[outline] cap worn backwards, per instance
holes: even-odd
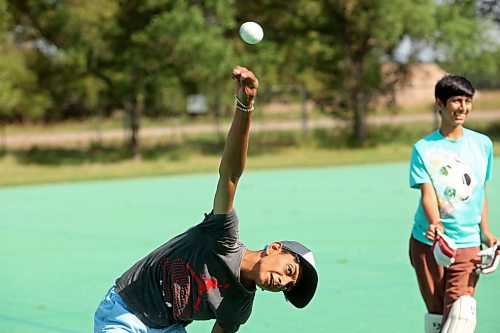
[[[301,272],[300,277],[296,284],[289,290],[284,291],[285,296],[288,301],[298,308],[304,308],[312,299],[316,290],[318,282],[318,276],[314,257],[312,251],[301,243],[294,241],[281,241],[282,247],[285,250],[293,253],[299,256]]]

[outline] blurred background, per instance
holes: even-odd
[[[485,133],[493,140],[495,156],[500,156],[500,4],[494,0],[246,0],[0,0],[0,282],[0,332],[89,332],[96,305],[119,274],[166,239],[194,224],[210,206],[217,179],[217,169],[235,104],[231,69],[238,64],[252,69],[261,82],[253,118],[248,164],[238,206],[242,219],[242,239],[254,250],[267,241],[299,235],[317,251],[317,259],[325,277],[319,286],[318,299],[307,309],[299,313],[277,297],[259,292],[253,317],[242,332],[284,331],[349,332],[421,332],[424,309],[407,256],[407,243],[419,192],[408,189],[408,169],[412,143],[437,128],[440,119],[433,110],[435,82],[448,72],[468,76],[478,89],[466,127]],[[478,332],[490,333],[498,329],[499,272],[483,279],[478,294]],[[237,34],[241,23],[254,20],[264,28],[264,40],[256,45],[245,44]],[[491,228],[499,235],[498,179],[496,170],[489,191]],[[213,323],[194,323],[190,331],[207,332]],[[387,256],[370,257],[375,250]]]
[[[407,160],[412,142],[436,127],[438,120],[432,111],[434,83],[446,73],[457,73],[468,76],[479,89],[469,125],[489,135],[497,142],[499,138],[500,86],[500,6],[495,0],[469,1],[438,0],[324,1],[307,0],[283,1],[262,0],[248,1],[222,0],[111,0],[89,1],[55,0],[0,0],[0,187],[32,183],[215,171],[234,106],[234,99],[230,71],[235,64],[250,67],[261,81],[255,117],[251,168],[267,168]],[[264,40],[256,45],[245,44],[238,36],[239,25],[246,21],[257,21],[264,29]]]

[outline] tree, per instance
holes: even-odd
[[[295,80],[306,82],[313,96],[318,102],[328,101],[334,104],[337,111],[342,110],[352,116],[354,139],[362,143],[366,137],[366,115],[373,108],[374,102],[379,95],[389,93],[404,76],[408,65],[398,62],[395,52],[401,40],[406,36],[417,38],[427,38],[433,29],[432,12],[432,0],[410,2],[401,0],[391,1],[349,0],[322,0],[308,1],[304,0],[278,4],[271,1],[262,0],[247,7],[253,15],[259,6],[267,6],[259,11],[265,15],[260,17],[270,33],[266,36],[283,46],[286,61],[282,65],[287,72],[297,74]],[[394,66],[384,67],[387,62],[392,62]]]
[[[14,28],[10,31],[15,37],[17,49],[22,50],[22,57],[28,68],[34,75],[38,91],[49,98],[50,105],[43,110],[43,121],[59,121],[64,119],[87,117],[98,108],[99,96],[103,97],[103,107],[112,108],[114,95],[102,78],[100,71],[96,69],[96,53],[102,58],[110,58],[107,45],[103,39],[103,34],[114,26],[114,17],[118,4],[116,0],[110,0],[77,2],[65,0],[57,1],[43,0],[39,1],[21,0],[17,1],[9,0],[9,12],[12,17]]]
[[[449,72],[464,74],[480,87],[498,87],[500,83],[500,39],[498,3],[495,11],[493,1],[450,1],[439,4],[436,11],[436,20],[437,30],[433,42],[437,62]]]
[[[9,120],[27,118],[40,118],[45,110],[51,106],[50,98],[46,95],[38,91],[38,85],[36,76],[28,67],[22,50],[16,47],[15,41],[11,29],[12,20],[7,10],[7,5],[4,0],[0,0],[0,121],[2,124]]]
[[[491,20],[497,24],[500,24],[500,5],[497,0],[479,0],[477,4],[477,9],[480,17],[485,17]]]
[[[251,67],[258,75],[264,89],[274,84],[306,85],[311,96],[327,110],[352,119],[354,139],[362,144],[367,136],[366,117],[374,108],[380,95],[390,95],[407,77],[411,64],[418,61],[419,45],[432,48],[439,62],[448,70],[470,74],[474,81],[482,79],[485,85],[498,82],[499,60],[498,41],[494,41],[492,22],[498,22],[494,2],[487,0],[445,1],[423,0],[307,0],[285,1],[263,0],[244,1],[226,0],[115,0],[87,1],[56,0],[0,0],[4,12],[0,6],[0,25],[2,29],[1,48],[5,79],[3,91],[22,92],[31,97],[18,99],[26,102],[31,98],[44,98],[28,108],[48,120],[88,115],[98,107],[108,110],[125,109],[131,131],[129,146],[133,156],[139,158],[139,120],[142,113],[157,114],[179,110],[170,97],[202,92],[217,98],[219,92],[228,90],[227,74],[234,62]],[[265,39],[257,45],[248,46],[237,37],[238,25],[250,19],[264,25]],[[412,40],[409,58],[403,61],[396,56],[402,40]],[[25,70],[24,75],[16,75],[17,82],[6,72]],[[5,98],[5,109],[16,98]]]
[[[125,110],[131,131],[129,146],[133,158],[140,158],[139,143],[140,116],[146,108],[166,107],[164,97],[170,90],[180,90],[184,95],[189,93],[214,90],[227,81],[226,77],[232,63],[233,45],[227,42],[224,33],[235,26],[232,0],[189,1],[185,0],[111,0],[80,2],[66,0],[54,1],[9,0],[10,10],[19,29],[18,40],[22,45],[38,45],[25,57],[38,80],[45,83],[39,87],[49,93],[54,103],[50,116],[60,120],[62,115],[57,111],[67,109],[70,104],[72,110],[79,110],[86,116],[91,108],[96,108],[98,98],[103,108]]]
[[[138,136],[140,115],[143,111],[145,105],[153,105],[156,98],[168,87],[177,86],[186,94],[214,89],[225,82],[232,58],[232,45],[226,41],[223,34],[226,28],[234,27],[233,13],[230,9],[233,1],[229,0],[216,0],[192,3],[185,0],[167,1],[148,1],[126,0],[121,2],[116,15],[116,26],[104,38],[109,43],[112,57],[108,62],[102,62],[102,73],[108,83],[113,85],[116,94],[120,95],[130,119],[131,131],[130,147],[134,157],[139,158],[139,149]]]

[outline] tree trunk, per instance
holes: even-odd
[[[364,92],[360,90],[355,90],[353,98],[354,120],[354,137],[357,143],[361,144],[365,141],[366,137],[366,116],[365,111],[366,107],[365,98]]]
[[[364,63],[363,58],[361,55],[353,64],[352,81],[351,88],[352,90],[350,96],[351,101],[349,103],[354,114],[353,132],[353,137],[356,143],[362,145],[366,138],[366,114],[367,102],[366,93],[364,90]]]
[[[7,150],[7,138],[6,129],[6,125],[0,119],[0,142],[1,140],[0,149],[0,153],[4,154]]]
[[[140,126],[140,118],[143,111],[144,105],[144,99],[142,93],[138,93],[134,102],[125,102],[125,109],[128,114],[130,118],[130,133],[129,148],[131,155],[134,160],[139,161],[142,159],[140,148],[139,134]]]
[[[133,135],[133,140],[132,151],[134,160],[138,161],[142,159],[140,148],[139,137],[140,123],[140,119],[143,113],[144,109],[144,96],[141,92],[137,94],[135,106],[134,111],[134,115],[132,123]]]

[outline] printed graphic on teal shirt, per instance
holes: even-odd
[[[471,168],[456,154],[452,152],[440,149],[431,149],[426,152],[426,158],[428,171],[433,183],[438,200],[441,217],[451,217],[455,211],[459,211],[470,198],[473,191],[476,186],[477,182]]]

